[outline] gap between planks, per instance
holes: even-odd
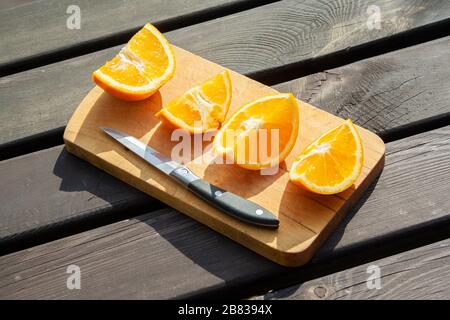
[[[450,37],[358,62],[353,64],[275,86],[281,92],[289,91],[315,105],[319,105],[325,110],[341,117],[361,118],[368,128],[382,135],[386,128],[396,128],[400,125],[419,119],[428,119],[430,113],[435,114],[448,110],[447,97],[450,92],[448,88],[448,72],[440,66],[449,58],[446,53],[450,47]],[[9,240],[6,247],[9,252],[35,244],[42,243],[37,235],[49,232],[45,225],[49,224],[57,217],[62,222],[73,216],[87,219],[102,214],[106,204],[93,201],[86,202],[88,198],[99,194],[91,188],[86,188],[76,197],[57,188],[60,176],[52,167],[58,165],[70,171],[78,170],[79,175],[73,178],[72,187],[76,186],[82,180],[97,181],[102,174],[92,172],[88,164],[75,158],[67,157],[61,146],[56,148],[10,160],[17,163],[12,168],[2,170],[14,187],[10,193],[3,193],[4,201],[12,204],[9,210],[19,217],[25,216],[29,210],[38,210],[36,224],[29,228],[28,241],[18,236],[16,238],[8,235],[20,233],[4,214],[4,225],[14,231],[7,232]],[[136,201],[140,201],[139,212],[151,209],[144,195],[135,195],[132,188],[124,188],[118,180],[101,181],[105,188],[124,190],[114,196],[105,198],[111,202],[108,210],[116,210],[117,203],[132,195]],[[40,174],[33,174],[33,183],[36,187],[40,184],[46,185],[44,193],[58,201],[53,208],[47,208],[45,204],[38,201],[39,193],[35,188],[28,189],[20,185],[29,175],[27,167],[40,166]],[[429,92],[416,101],[409,100],[408,105],[402,106],[409,111],[405,116],[404,111],[394,107],[406,97],[414,96],[424,88],[428,88]],[[21,201],[21,205],[16,204],[14,193],[27,193],[39,204]],[[74,201],[80,205],[68,211],[59,204],[68,201]],[[67,236],[70,224],[59,224],[58,228],[64,226],[62,233]],[[121,209],[125,211],[133,204],[124,202]],[[110,222],[117,221],[115,215],[108,215]],[[341,105],[349,105],[345,112],[341,112]],[[10,178],[8,172],[20,172]],[[67,187],[67,177],[60,182]],[[433,61],[427,59],[432,55],[437,58]],[[79,211],[82,209],[90,211],[85,214]],[[58,232],[53,232],[53,237],[58,238]],[[46,217],[45,212],[49,212],[50,216]],[[419,50],[423,55],[416,55]],[[372,103],[373,96],[377,99]],[[48,159],[46,164],[42,159]],[[401,88],[393,91],[392,88]]]
[[[83,291],[87,299],[98,295],[122,298],[137,295],[141,298],[182,297],[190,298],[247,297],[312,279],[449,237],[450,216],[444,212],[450,204],[447,198],[440,196],[448,189],[449,165],[443,161],[448,157],[448,134],[450,127],[446,127],[402,140],[393,142],[388,145],[385,170],[379,180],[346,218],[338,229],[329,239],[311,263],[301,268],[284,268],[277,266],[170,209],[147,214],[128,221],[123,221],[6,256],[1,258],[2,270],[11,277],[3,280],[10,282],[8,291],[1,291],[5,294],[33,294],[40,297],[67,297],[73,293],[53,284],[59,279],[65,283],[65,265],[78,262],[88,263],[86,274],[90,287]],[[23,274],[20,266],[12,270],[13,263],[31,258],[34,266],[26,265],[28,271]],[[40,278],[39,283],[27,284],[26,279],[13,280],[17,274],[24,278],[38,273]],[[85,256],[72,248],[83,243],[89,243]],[[113,279],[99,277],[98,273],[104,272],[104,265],[111,269],[105,274],[115,274]],[[433,201],[441,211],[433,213],[426,201]],[[396,213],[405,206],[408,214],[402,217]],[[423,197],[417,198],[414,190],[421,190]],[[118,286],[122,287],[125,293],[113,289]],[[112,286],[105,286],[102,282],[106,281]],[[129,280],[133,285],[124,286]],[[115,231],[119,229],[124,231],[119,234]],[[55,262],[60,266],[56,271]],[[192,276],[183,276],[183,272]],[[222,253],[218,256],[219,247]],[[148,234],[146,239],[142,233]],[[113,238],[106,236],[111,233]]]
[[[338,38],[341,43],[335,44],[335,51],[322,48],[320,43],[329,32],[336,30],[354,33],[338,23],[341,12],[333,12],[335,4],[318,2],[317,7],[310,5],[312,12],[318,11],[318,14],[330,14],[320,12],[326,9],[332,11],[331,26],[312,27],[306,30],[319,39],[319,44],[310,41],[301,34],[297,40],[287,34],[285,41],[304,41],[307,48],[312,45],[319,46],[312,48],[313,52],[306,52],[300,51],[300,58],[293,59],[290,51],[286,51],[286,65],[279,65],[283,56],[278,56],[279,52],[273,52],[274,57],[278,58],[272,67],[267,68],[266,53],[262,53],[263,58],[256,56],[255,65],[263,64],[266,69],[262,70],[251,68],[246,72],[249,66],[244,63],[237,63],[237,70],[267,84],[277,83],[329,68],[338,65],[346,64],[356,60],[362,59],[444,36],[450,32],[450,18],[446,18],[446,2],[428,4],[424,7],[419,3],[397,1],[393,4],[381,3],[386,24],[378,33],[371,33],[366,35],[366,43],[361,39],[362,35],[357,34],[354,41]],[[259,45],[251,39],[243,38],[242,21],[253,21],[265,31],[268,26],[258,20],[258,15],[268,15],[269,22],[279,19],[277,15],[283,16],[294,9],[307,11],[303,4],[285,0],[279,3],[271,4],[186,28],[175,34],[176,43],[181,42],[182,46],[207,57],[214,61],[227,65],[228,56],[236,56],[234,43],[246,40],[250,41],[252,46]],[[55,129],[50,130],[40,129],[41,133],[18,140],[14,139],[0,146],[0,159],[6,159],[57,145],[63,141],[61,137],[63,121],[56,119],[46,119],[54,122]],[[223,44],[209,40],[202,30],[212,28],[218,32],[222,32],[225,39]],[[407,13],[406,19],[412,23],[406,26],[402,25],[390,25],[389,21],[397,17],[396,13],[400,8]],[[424,131],[417,126],[417,132],[413,127],[406,128],[402,131],[390,133],[386,141],[391,141],[396,137],[404,137],[414,133]],[[217,26],[227,22],[238,26],[235,34],[231,36]],[[351,14],[345,13],[345,17],[349,16],[352,20],[359,19],[362,9],[357,6]],[[447,119],[433,121],[428,128],[432,129],[439,127]],[[296,22],[289,21],[286,26],[292,25],[293,30],[302,29],[302,25]],[[263,42],[271,39],[263,32]],[[430,18],[429,12],[437,12],[434,18]],[[269,52],[284,48],[272,48],[268,47]],[[213,55],[217,46],[217,58]],[[17,99],[29,100],[26,96]],[[397,5],[393,13],[391,7]],[[301,13],[293,12],[294,17]],[[206,41],[212,45],[201,44]],[[33,130],[29,130],[28,134],[32,134]],[[65,102],[70,105],[73,101]],[[206,39],[198,42],[197,39]],[[288,15],[289,20],[294,19]],[[269,16],[274,13],[275,17]],[[281,51],[285,52],[287,48]]]
[[[138,31],[143,27],[143,25],[100,37],[73,44],[39,53],[26,57],[0,64],[0,78],[5,76],[65,60],[73,58],[119,45],[124,44]],[[152,23],[163,33],[222,17],[268,4],[281,1],[281,0],[244,0],[217,5],[209,8],[202,9],[196,12],[192,12]]]
[[[262,296],[252,298],[259,300],[265,299],[310,300],[321,300],[388,299],[433,299],[448,300],[450,296],[450,275],[448,266],[450,262],[450,238],[441,241],[407,251],[349,269],[279,290],[267,293]],[[370,288],[367,285],[370,276],[375,274],[368,271],[375,267],[379,271],[378,286]]]

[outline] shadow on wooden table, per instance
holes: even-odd
[[[253,277],[260,275],[263,271],[273,270],[278,268],[281,271],[287,269],[272,262],[237,243],[231,240],[175,210],[169,207],[167,215],[163,218],[154,219],[150,216],[140,216],[136,218],[145,223],[154,230],[170,244],[169,248],[172,247],[184,256],[172,254],[174,259],[172,263],[177,263],[181,265],[187,265],[190,273],[196,268],[201,268],[211,275],[202,275],[202,279],[197,279],[199,283],[204,281],[209,282],[218,282],[215,280],[210,280],[217,277],[226,282],[227,286],[232,285],[236,281],[242,282],[244,279],[239,279],[242,274],[246,275],[245,281],[251,282]],[[195,287],[195,282],[191,279],[185,279],[183,275],[180,275],[180,282],[190,282],[190,286]]]
[[[281,286],[285,288],[276,287],[277,291],[271,292],[264,295],[264,299],[280,299],[291,296],[302,286],[304,282],[335,272],[343,262],[339,260],[345,255],[347,257],[352,249],[346,248],[343,250],[340,248],[336,249],[343,236],[348,224],[359,210],[366,202],[370,197],[376,186],[380,177],[380,174],[364,193],[355,205],[343,219],[337,228],[325,242],[323,246],[318,251],[309,263],[295,270],[293,278],[299,279]],[[315,299],[313,298],[322,299],[330,294],[330,292],[322,292],[327,289],[325,285],[317,290],[311,289],[308,297],[299,297],[299,298]],[[349,264],[358,264],[358,260],[354,259]],[[328,265],[331,265],[332,271],[327,271]],[[302,273],[306,274],[303,277]],[[341,252],[345,250],[347,252]]]
[[[260,286],[277,288],[283,282],[279,280],[279,276],[286,277],[287,281],[286,287],[294,283],[304,282],[320,276],[323,271],[324,260],[335,262],[329,259],[330,255],[336,256],[340,249],[335,250],[345,231],[347,225],[359,209],[367,200],[374,189],[378,178],[369,188],[355,206],[344,219],[336,231],[331,236],[310,263],[298,268],[289,268],[280,266],[274,263],[173,209],[167,207],[164,214],[156,215],[148,214],[137,216],[136,219],[144,223],[158,234],[166,244],[167,250],[177,250],[181,255],[171,253],[174,263],[187,266],[192,271],[192,264],[208,273],[203,275],[199,282],[212,282],[220,291],[225,287],[236,291],[241,286],[248,286],[249,290],[254,286]],[[117,194],[122,192],[132,198],[135,192],[137,197],[143,199],[142,194],[124,183],[84,161],[79,159],[63,150],[57,160],[54,169],[54,174],[61,178],[60,189],[67,192],[85,192],[99,199],[93,201],[109,202],[114,208],[114,202],[118,201]],[[288,295],[295,288],[290,288],[276,293],[276,297],[281,298]],[[156,258],[154,267],[160,270],[162,261]],[[181,281],[191,282],[193,280],[186,279]],[[154,200],[148,196],[149,203]],[[194,294],[203,294],[194,290]],[[109,214],[111,209],[104,210]],[[220,278],[218,282],[213,278]]]
[[[237,282],[249,283],[262,277],[276,273],[297,274],[296,270],[302,270],[306,268],[289,268],[281,267],[204,226],[174,210],[167,209],[168,211],[163,218],[152,218],[152,214],[136,217],[158,233],[164,239],[174,248],[184,255],[182,256],[175,254],[175,263],[186,264],[193,263],[226,282],[230,285]],[[127,151],[109,138],[97,126],[110,126],[127,132],[139,138],[145,137],[151,146],[165,149],[160,151],[167,154],[175,142],[167,143],[170,130],[161,125],[160,120],[152,116],[163,104],[160,95],[140,103],[135,103],[131,106],[99,91],[94,98],[98,98],[91,109],[85,115],[80,124],[83,134],[79,134],[75,137],[75,141],[81,143],[93,137],[98,140],[94,152],[97,154],[112,150],[120,154],[123,158],[132,159]],[[115,179],[102,171],[100,178],[92,179],[97,173],[92,173],[86,178],[81,177],[78,171],[65,166],[66,153],[56,163],[54,173],[62,178],[60,189],[69,192],[78,192],[87,191],[99,199],[110,203],[110,207],[114,207],[113,201],[118,202],[117,190],[118,182],[100,183],[104,179]],[[246,190],[248,196],[258,193],[279,178],[279,175],[265,177],[264,184],[255,184],[258,188]],[[214,183],[217,178],[217,172],[212,165],[206,169],[205,175],[207,179]],[[139,167],[148,165],[134,157],[133,164]],[[126,204],[132,203],[133,199],[118,199]],[[132,192],[126,189],[122,192],[127,196],[127,191],[132,197]],[[336,239],[332,247],[338,243],[342,233]],[[352,211],[344,222],[349,220],[355,211]],[[249,174],[243,175],[244,180],[248,179]],[[89,207],[87,201],[83,201],[83,205]],[[136,199],[147,199],[141,195]],[[343,230],[346,226],[341,226],[338,230]],[[237,175],[224,175],[232,178]],[[229,170],[238,170],[230,166]],[[155,265],[162,262],[155,260]],[[91,170],[98,170],[92,166]],[[363,200],[368,198],[367,193]],[[150,205],[148,211],[152,210]],[[106,190],[102,188],[111,188]]]
[[[117,200],[117,195],[124,192],[132,194],[138,192],[126,192],[129,187],[124,183],[114,177],[83,160],[71,154],[64,148],[59,155],[55,163],[53,170],[54,174],[61,179],[59,190],[67,192],[84,192],[111,204]]]
[[[65,195],[64,197],[69,202],[65,208],[67,209],[65,213],[61,213],[61,217],[66,217],[63,221],[64,225],[59,224],[58,228],[63,229],[68,228],[69,232],[73,233],[75,227],[80,227],[83,231],[106,223],[110,223],[128,217],[130,214],[139,212],[140,208],[153,205],[158,208],[157,200],[146,196],[138,190],[131,187],[127,184],[87,162],[71,154],[64,147],[61,151],[53,167],[53,174],[60,178],[59,190],[64,192],[73,193],[72,195]]]
[[[337,262],[335,249],[344,234],[347,225],[359,209],[369,198],[378,180],[378,177],[345,218],[311,262],[301,267],[291,268],[278,265],[214,231],[172,209],[168,209],[170,217],[163,219],[154,219],[142,216],[137,218],[153,229],[183,256],[177,256],[173,263],[189,265],[193,263],[207,272],[211,275],[202,275],[202,279],[197,279],[199,283],[206,282],[214,283],[219,292],[232,295],[244,292],[258,292],[259,288],[269,289],[273,288],[277,289],[297,284],[292,288],[275,293],[278,297],[287,296],[304,282],[331,272],[338,267],[332,262]],[[192,294],[201,297],[207,298],[208,294],[193,290]],[[224,283],[214,281],[209,279],[219,277]],[[191,280],[180,280],[188,282],[190,286],[194,286]],[[267,297],[276,297],[272,294],[267,294]],[[193,272],[190,266],[189,271]],[[331,263],[322,263],[326,261]]]

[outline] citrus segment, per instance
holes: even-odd
[[[155,27],[150,24],[146,24],[140,31],[133,36],[124,48],[112,59],[93,73],[93,78],[94,82],[108,92],[122,99],[131,101],[138,100],[142,100],[152,95],[173,76],[175,68],[175,57],[169,43],[165,38]]]
[[[333,194],[341,192],[353,185],[360,174],[363,163],[363,150],[362,143],[356,128],[349,118],[341,125],[327,132],[307,147],[295,160],[290,170],[290,179],[295,183],[313,192],[321,194]]]
[[[299,121],[299,108],[297,102],[292,94],[279,94],[258,99],[245,105],[234,113],[219,131],[214,141],[214,148],[220,154],[228,157],[232,157],[235,163],[247,169],[254,170],[270,167],[278,164],[285,159],[295,144],[298,135]]]
[[[156,115],[161,117],[177,128],[184,129],[192,133],[206,132],[218,129],[224,120],[231,101],[231,81],[227,70],[225,70],[202,84],[192,88],[179,97],[170,102],[167,106],[160,110]]]

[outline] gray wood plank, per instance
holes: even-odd
[[[235,288],[234,297],[241,297],[262,289],[268,290],[273,285],[288,277],[301,281],[320,270],[333,270],[339,260],[354,261],[357,254],[377,247],[387,251],[397,245],[398,239],[411,240],[411,236],[420,237],[426,226],[438,226],[450,222],[450,198],[442,196],[449,193],[450,179],[450,126],[388,143],[385,169],[375,185],[358,204],[355,210],[348,216],[310,264],[300,268],[284,268],[274,264],[186,217],[170,209],[150,213],[128,220],[108,225],[28,249],[0,257],[0,297],[5,299],[18,298],[87,298],[118,298],[122,299],[139,298],[168,298],[201,295],[211,297],[225,289]],[[67,290],[66,285],[66,267],[71,264],[77,264],[82,270],[81,290]]]
[[[0,252],[15,250],[16,245],[23,246],[30,242],[42,241],[56,231],[59,237],[66,232],[72,234],[79,228],[83,229],[85,223],[104,223],[123,219],[130,211],[135,215],[141,207],[155,205],[157,201],[151,198],[100,170],[63,150],[63,146],[60,146],[34,153],[31,165],[27,156],[12,159],[0,162],[0,172],[3,188],[0,188],[0,198],[2,202],[0,225]]]
[[[381,29],[367,30],[367,12],[368,2],[352,0],[336,1],[296,1],[286,0],[173,31],[166,34],[170,42],[241,73],[252,74],[299,62],[318,58],[337,51],[347,49],[378,39],[426,25],[450,17],[450,2],[446,1],[397,0],[393,1],[377,1],[381,11]],[[6,77],[0,78],[0,98],[2,105],[0,112],[0,144],[6,143],[64,126],[77,105],[93,85],[91,81],[91,72],[119,51],[119,46]],[[429,57],[418,55],[424,59]]]
[[[350,118],[360,125],[378,133],[384,134],[406,125],[428,118],[450,112],[450,88],[447,83],[450,76],[450,71],[442,67],[450,64],[450,36],[434,41],[396,51],[291,81],[273,86],[278,90],[284,92],[292,92],[299,98],[343,118]]]
[[[10,9],[16,7],[33,2],[35,0],[2,0],[4,1],[0,2],[0,10]]]
[[[334,114],[355,119],[358,123],[382,133],[388,130],[450,110],[450,94],[448,82],[450,71],[441,67],[441,63],[449,59],[446,53],[450,48],[450,37],[442,39],[376,57],[335,69],[331,72],[312,75],[295,81],[274,86],[281,91],[293,91],[302,99],[306,99]],[[77,223],[78,216],[87,227],[89,219],[94,219],[98,216],[108,216],[108,209],[117,212],[116,207],[129,212],[133,207],[148,210],[156,203],[149,202],[147,195],[124,187],[114,178],[103,180],[102,185],[110,190],[120,190],[116,193],[107,194],[107,202],[101,200],[93,189],[87,187],[81,192],[82,181],[90,181],[94,184],[106,176],[84,162],[76,160],[64,152],[61,146],[44,151],[24,156],[17,161],[13,159],[0,163],[0,173],[11,187],[0,191],[1,198],[7,205],[0,209],[0,223],[2,227],[0,234],[0,250],[12,250],[12,243],[26,235],[35,239],[49,232],[57,233]],[[80,192],[72,193],[58,187],[62,179],[68,189],[80,189]],[[76,91],[79,87],[78,78],[68,78],[75,83],[71,85]],[[350,106],[342,110],[336,100],[345,102]],[[24,184],[32,173],[32,188]],[[359,83],[365,84],[366,91],[364,95],[361,88],[354,85]],[[333,79],[337,79],[338,75],[341,79],[335,90]],[[330,80],[318,81],[324,74],[329,78],[334,75]],[[365,108],[371,117],[367,117],[359,110]],[[54,203],[50,206],[46,198],[56,199]],[[20,200],[21,194],[28,194],[27,200]],[[29,219],[29,212],[35,212],[33,221]],[[392,121],[392,116],[402,114],[396,121]],[[56,172],[54,168],[62,166],[66,169]],[[411,98],[399,107],[399,103],[408,98]],[[424,55],[415,55],[417,51],[424,52]],[[360,98],[356,102],[352,101],[355,96]],[[74,203],[74,206],[65,206],[66,203]],[[428,59],[431,54],[437,59]],[[415,61],[410,65],[404,61]],[[423,99],[418,93],[423,91]],[[14,117],[9,123],[18,120]],[[98,201],[88,200],[92,197]],[[366,68],[367,72],[359,72]],[[29,88],[36,88],[38,84]]]
[[[159,23],[176,19],[182,19],[189,15],[197,14],[203,11],[209,11],[216,6],[219,10],[223,7],[240,3],[243,0],[209,0],[201,1],[189,0],[177,1],[139,0],[127,1],[117,0],[99,1],[81,0],[77,1],[67,0],[44,0],[42,1],[22,1],[4,5],[0,12],[0,28],[2,35],[0,42],[2,48],[0,56],[0,66],[19,60],[37,56],[44,53],[55,51],[69,47],[74,47],[78,44],[102,38],[139,27],[148,22]],[[74,11],[67,12],[69,5],[77,5],[80,9],[80,29],[70,29],[67,25],[67,21]]]
[[[353,268],[349,269],[284,289],[254,298],[257,299],[315,300],[345,300],[366,299],[385,300],[389,299],[406,300],[450,300],[450,239],[439,242],[395,255]]]
[[[303,61],[318,59],[323,56],[344,50],[348,51],[357,46],[450,18],[450,5],[449,1],[403,0],[384,0],[375,2],[380,14],[380,28],[370,24],[370,6],[375,3],[365,0],[286,0],[281,2],[268,5],[244,12],[224,17],[216,21],[208,21],[201,25],[194,25],[184,29],[190,32],[188,36],[176,40],[175,44],[185,47],[207,59],[217,62],[242,73],[257,73],[264,69],[274,69]],[[192,41],[199,39],[209,39],[207,47],[202,41]]]

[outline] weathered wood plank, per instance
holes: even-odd
[[[89,221],[89,225],[95,223],[117,221],[131,212],[135,215],[139,208],[154,205],[156,201],[104,172],[66,152],[62,146],[34,153],[32,166],[27,156],[11,159],[0,163],[0,174],[4,187],[0,189],[0,198],[2,202],[0,225],[0,253],[9,252],[19,246],[25,246],[29,242],[42,241],[56,231],[59,236],[67,232],[73,234],[76,230],[85,228],[84,224]]]
[[[398,241],[391,241],[393,234],[398,239],[411,239],[411,233],[420,238],[427,224],[429,234],[437,231],[429,226],[439,227],[443,223],[450,223],[450,198],[442,196],[449,193],[450,171],[450,126],[387,144],[386,166],[378,182],[333,235],[310,264],[300,268],[283,268],[270,262],[195,222],[169,209],[143,215],[133,219],[112,224],[15,253],[0,257],[0,298],[164,298],[203,294],[210,296],[222,290],[239,287],[234,293],[235,297],[253,293],[256,288],[270,289],[273,284],[290,277],[299,281],[308,280],[318,269],[332,271],[338,260],[354,261],[357,253],[366,251],[370,248],[382,247],[385,252],[396,246]],[[82,290],[66,290],[66,267],[71,264],[80,265],[82,277]]]
[[[383,126],[391,129],[450,110],[450,94],[448,82],[450,71],[441,67],[441,61],[449,60],[446,54],[450,48],[450,37],[442,39],[387,54],[333,70],[333,74],[340,74],[342,79],[334,94],[328,94],[329,90],[321,90],[331,88],[335,82],[326,80],[322,86],[315,82],[321,75],[314,75],[295,81],[275,86],[278,90],[295,92],[300,98],[312,101],[317,106],[344,117],[356,119],[358,123],[384,134]],[[0,171],[11,186],[8,190],[1,191],[3,202],[7,204],[8,211],[0,216],[0,222],[3,226],[0,238],[0,249],[11,248],[11,244],[22,232],[35,235],[33,229],[41,234],[58,229],[64,225],[55,224],[52,229],[44,226],[55,222],[49,218],[59,217],[61,223],[70,217],[71,223],[75,222],[77,216],[81,215],[88,220],[105,210],[102,203],[98,208],[95,202],[86,200],[97,195],[86,188],[83,193],[77,193],[77,197],[58,188],[58,184],[61,179],[53,172],[58,156],[62,151],[62,147],[57,147],[51,150],[25,156],[16,162],[0,163]],[[99,173],[83,163],[79,164],[70,157],[67,162],[60,161],[66,168],[63,172],[78,172],[72,179],[65,179],[67,185],[73,184],[73,188],[79,188],[81,176],[85,181],[98,181]],[[51,215],[47,213],[48,205],[41,195],[42,190],[23,186],[23,182],[29,177],[29,172],[33,172],[33,183],[42,187],[48,196],[59,200],[53,204],[53,212],[59,212]],[[111,194],[109,201],[123,203],[122,209],[126,209],[134,203],[125,204],[123,196],[128,197],[128,191],[118,186],[116,180],[108,180],[104,185],[112,190],[123,190],[123,193]],[[353,86],[345,86],[340,83],[371,83],[366,95],[353,93]],[[395,122],[391,122],[392,114],[398,114],[398,104],[402,96],[409,97],[417,96],[403,103],[400,109],[410,112],[401,117]],[[345,109],[345,114],[335,100],[351,99],[355,95],[362,98]],[[133,202],[147,205],[148,198],[144,194],[133,191]],[[364,72],[363,78],[359,71],[370,66],[380,66],[384,68],[370,68],[374,73]],[[74,82],[71,86],[74,92],[79,87],[78,78],[67,78]],[[360,105],[364,106],[374,119],[367,118],[360,110]],[[29,221],[27,213],[36,211],[34,223]],[[18,201],[22,193],[28,194],[30,201]],[[63,209],[65,202],[78,203],[73,207]],[[413,64],[407,64],[403,61],[411,61],[415,56],[422,57]],[[386,88],[383,76],[387,79],[391,89]],[[12,123],[20,120],[14,116],[8,123]],[[423,99],[416,94],[424,90]],[[427,54],[415,55],[418,50]],[[432,53],[437,59],[428,59]],[[39,83],[29,87],[32,91]],[[381,100],[382,108],[377,105]],[[339,90],[345,92],[339,96]],[[15,222],[9,218],[14,216]],[[5,239],[10,239],[2,245]],[[331,75],[326,74],[328,80]]]
[[[68,49],[77,50],[77,46],[84,43],[93,43],[118,34],[134,30],[148,22],[174,24],[193,15],[210,14],[215,10],[223,10],[230,6],[239,5],[249,1],[238,0],[174,1],[149,1],[143,0],[125,1],[119,0],[97,1],[81,0],[77,1],[65,0],[46,0],[42,1],[15,2],[16,4],[4,4],[0,12],[0,28],[2,35],[0,42],[2,49],[0,55],[0,70],[9,64],[26,59],[38,58],[47,53]],[[73,28],[75,9],[68,8],[74,5],[78,6],[80,14],[80,26]]]
[[[446,1],[401,0],[376,2],[382,12],[381,28],[369,30],[367,26],[367,2],[354,0],[334,1],[296,1],[286,0],[170,32],[166,34],[169,40],[179,46],[241,73],[252,74],[299,62],[317,58],[337,51],[342,51],[365,43],[448,18],[450,17],[450,3]],[[93,85],[91,81],[91,72],[115,54],[120,46],[101,51],[5,77],[0,79],[0,98],[2,105],[0,112],[0,144],[4,144],[18,139],[64,126],[77,105]],[[417,55],[427,61],[427,56]]]
[[[324,299],[328,300],[369,299],[383,300],[390,299],[421,300],[448,300],[450,296],[450,239],[439,242],[395,255],[353,268],[333,274],[261,296],[256,299],[264,299],[315,300]],[[371,277],[378,276],[379,281]]]
[[[450,64],[450,36],[432,42],[412,47],[353,63],[342,67],[329,70],[274,86],[278,90],[284,92],[292,92],[299,98],[343,118],[350,118],[360,125],[378,133],[384,134],[417,121],[450,112],[450,89],[448,82],[450,71],[442,67]]]
[[[35,0],[3,0],[0,4],[0,10],[10,9],[16,7],[33,2]]]
[[[188,36],[176,40],[175,44],[199,54],[203,57],[243,73],[257,73],[261,70],[282,67],[310,59],[314,59],[343,50],[350,51],[354,47],[450,18],[450,3],[446,1],[406,1],[402,0],[386,1],[377,1],[376,8],[368,8],[374,3],[363,0],[308,0],[304,1],[288,0],[222,18],[217,21],[208,21],[201,25],[194,25],[187,28]],[[379,9],[380,14],[379,27],[370,23],[376,21],[375,16],[371,14]],[[209,40],[207,46],[201,41],[192,41],[198,39]]]

